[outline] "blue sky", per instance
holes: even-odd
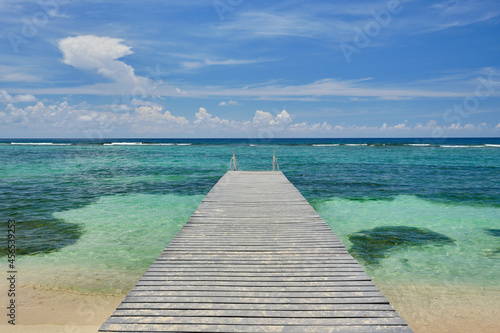
[[[500,136],[500,4],[497,0],[427,1],[263,1],[235,0],[147,1],[12,0],[0,2],[0,123],[1,137],[289,137],[427,137]]]

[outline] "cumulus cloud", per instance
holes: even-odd
[[[292,121],[290,114],[286,110],[282,110],[280,113],[275,116],[268,112],[260,111],[262,110],[257,110],[255,114],[252,122],[255,127],[285,127],[289,125]]]
[[[274,118],[271,113],[262,111],[258,109],[255,113],[254,117],[252,122],[254,126],[259,127],[267,127],[271,126],[271,122],[275,119]]]
[[[90,137],[102,137],[107,135],[111,136],[123,133],[129,134],[158,133],[168,133],[172,131],[179,133],[179,129],[189,127],[190,123],[185,117],[174,116],[170,111],[165,111],[162,106],[156,105],[150,106],[146,105],[138,106],[129,112],[97,111],[79,106],[71,106],[66,101],[58,104],[46,105],[42,102],[23,108],[17,108],[12,104],[8,104],[6,108],[0,112],[0,128],[9,130],[17,127],[35,135]]]
[[[276,116],[274,120],[271,123],[272,126],[281,127],[285,127],[287,126],[293,121],[290,115],[286,110],[282,110],[282,112]]]
[[[401,129],[399,130],[404,129],[408,129],[408,127],[406,127],[406,123],[400,123],[402,124],[398,124],[394,126],[394,129]]]
[[[205,108],[199,108],[199,110],[195,115],[196,121],[195,119],[194,124],[200,125],[201,124],[207,125],[208,124],[219,124],[221,121],[219,117],[213,117],[210,113],[209,114]]]
[[[157,105],[152,106],[142,106],[135,108],[135,112],[137,113],[139,121],[143,121],[152,122],[158,123],[162,125],[175,125],[184,126],[189,124],[189,121],[184,117],[177,117],[172,115],[170,111],[164,111],[162,106]]]
[[[181,116],[166,110],[164,106],[153,102],[135,99],[128,105],[115,105],[112,109],[108,106],[92,107],[85,104],[71,106],[66,102],[48,105],[41,102],[22,108],[17,107],[12,103],[7,103],[3,110],[0,109],[0,128],[5,135],[16,134],[26,134],[53,137],[61,136],[70,137],[112,137],[132,135],[151,136],[188,136],[195,137],[202,136],[209,137],[213,136],[266,137],[274,138],[286,136],[325,137],[362,137],[385,136],[389,137],[406,136],[410,137],[423,136],[429,137],[456,136],[486,135],[496,133],[500,128],[500,123],[496,125],[483,123],[477,124],[470,123],[464,124],[455,123],[447,124],[439,124],[433,119],[424,124],[411,125],[406,122],[368,126],[348,124],[331,124],[327,122],[310,123],[306,122],[294,123],[293,117],[285,110],[278,112],[255,111],[253,118],[237,121],[214,115],[202,107],[196,112]],[[0,91],[1,100],[12,100],[16,98]]]
[[[131,47],[124,44],[122,39],[107,37],[100,37],[93,35],[82,35],[78,36],[65,38],[59,41],[59,48],[63,54],[63,63],[77,68],[89,70],[97,70],[98,73],[114,81],[131,86],[135,85],[139,83],[139,78],[135,76],[134,69],[122,61],[116,59],[132,54]]]
[[[239,131],[243,132],[247,131],[247,123],[243,122],[235,121],[231,121],[227,119],[223,119],[218,117],[211,114],[204,108],[200,108],[198,112],[195,115],[195,119],[193,123],[197,128],[208,131],[216,131],[214,132],[227,131],[233,133]]]
[[[326,122],[320,123],[308,124],[307,122],[303,122],[301,123],[293,124],[289,126],[289,128],[292,132],[301,133],[299,132],[306,133],[313,133],[317,134],[319,132],[330,132],[333,130],[344,130],[343,126],[338,125],[334,127],[328,123]]]
[[[192,124],[199,129],[210,132],[219,134],[224,132],[233,134],[250,136],[265,133],[269,134],[270,133],[275,136],[288,130],[293,119],[285,109],[275,115],[269,112],[258,110],[255,113],[252,121],[236,121],[218,117],[211,114],[204,108],[200,108],[198,112],[195,115],[195,119]]]
[[[0,102],[3,103],[11,103],[28,102],[32,102],[36,101],[36,97],[30,94],[13,96],[8,93],[8,92],[4,90],[0,90]]]

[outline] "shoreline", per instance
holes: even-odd
[[[385,282],[376,284],[402,317],[415,332],[496,332],[500,324],[500,288],[490,287],[482,288],[460,287],[451,285],[401,284]],[[26,285],[20,287],[17,300],[18,306],[15,326],[9,325],[5,319],[0,325],[0,331],[5,332],[33,332],[47,333],[51,332],[60,333],[66,332],[79,333],[96,332],[99,328],[113,312],[124,298],[125,294],[108,295],[104,294],[85,294],[61,290],[49,290],[38,287]],[[0,286],[4,291],[5,283]]]

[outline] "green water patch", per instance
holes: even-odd
[[[488,206],[463,205],[432,201],[415,196],[400,195],[391,200],[351,200],[343,198],[331,198],[327,200],[313,200],[314,207],[354,256],[364,267],[371,277],[380,281],[402,281],[424,283],[431,283],[451,282],[480,285],[497,284],[500,279],[500,267],[496,261],[499,259],[498,228],[500,221],[500,208]]]
[[[203,195],[193,196],[138,194],[103,196],[95,202],[80,208],[54,213],[54,217],[69,225],[80,226],[82,234],[77,241],[54,252],[28,256],[20,256],[18,261],[25,282],[40,285],[46,288],[57,288],[70,289],[81,292],[124,292],[130,289],[184,225],[204,197]]]
[[[385,258],[395,251],[403,249],[408,247],[430,245],[444,245],[454,243],[454,240],[442,234],[423,228],[419,228],[404,226],[384,226],[349,234],[348,238],[353,245],[348,251],[367,265],[379,264],[380,259]]]

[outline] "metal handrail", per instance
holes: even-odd
[[[278,160],[275,155],[275,150],[274,148],[273,155],[273,171],[275,171],[275,167],[277,167],[278,172],[279,170],[279,165]]]
[[[234,169],[234,171],[237,171],[237,160],[234,149],[233,150],[233,156],[230,161],[229,166],[229,170],[231,170],[231,165],[233,165]]]

